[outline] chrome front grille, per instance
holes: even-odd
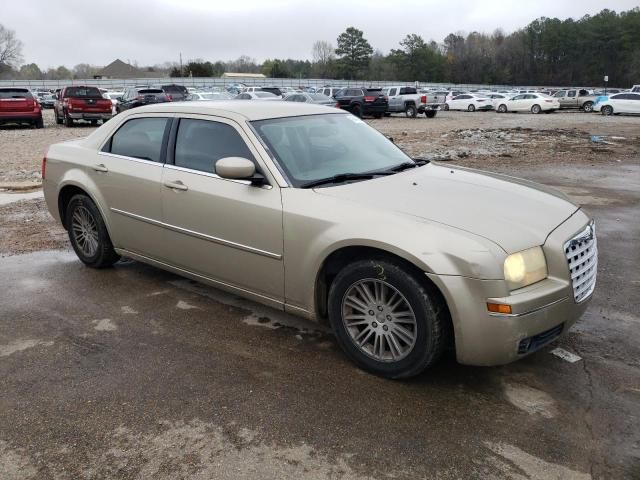
[[[596,282],[597,270],[597,242],[594,223],[592,221],[584,230],[564,244],[565,254],[568,262],[575,302],[579,303],[589,297],[594,290]]]

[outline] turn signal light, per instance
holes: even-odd
[[[495,313],[506,314],[510,314],[512,313],[512,309],[511,305],[503,304],[491,303],[487,303],[487,308],[489,312]]]

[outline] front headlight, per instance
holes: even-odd
[[[505,260],[504,265],[504,274],[509,290],[513,290],[524,287],[539,281],[547,277],[547,269],[546,262],[542,248],[538,246],[509,255]]]

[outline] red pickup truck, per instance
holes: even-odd
[[[64,124],[68,127],[72,127],[75,120],[82,120],[89,121],[95,126],[100,119],[104,123],[112,117],[112,103],[110,99],[105,99],[97,87],[87,86],[69,86],[63,88],[59,93],[54,106],[54,113],[57,124]]]
[[[44,126],[41,107],[38,101],[28,89],[15,87],[5,87],[0,89],[0,125],[5,123],[30,124],[40,129]]]

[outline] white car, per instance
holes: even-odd
[[[491,99],[493,106],[494,110],[497,110],[497,108],[499,104],[505,102],[517,94],[506,95],[508,94],[500,93],[489,93],[485,95],[487,98]]]
[[[543,112],[550,112],[561,109],[558,99],[544,94],[534,93],[516,95],[509,99],[498,103],[496,110],[498,113],[515,112],[530,112],[536,114]]]
[[[119,102],[119,98],[121,98],[124,94],[124,92],[116,91],[105,91],[107,92],[103,92],[103,98],[111,100],[112,106],[112,112],[115,116],[116,112],[116,107]]]
[[[240,94],[235,97],[236,100],[248,100],[269,101],[279,101],[283,99],[276,95],[269,92],[259,91],[254,92],[244,92]]]
[[[216,101],[231,100],[235,97],[227,92],[210,91],[212,92],[193,92],[188,95],[186,99],[188,101]]]
[[[600,101],[595,102],[593,110],[600,112],[604,115],[609,115],[625,113],[630,114],[640,114],[640,88],[637,93],[629,92],[615,94],[600,102]]]
[[[484,96],[476,94],[463,94],[454,97],[446,102],[447,110],[465,110],[471,112],[478,110],[493,110],[493,105],[492,100]]]

